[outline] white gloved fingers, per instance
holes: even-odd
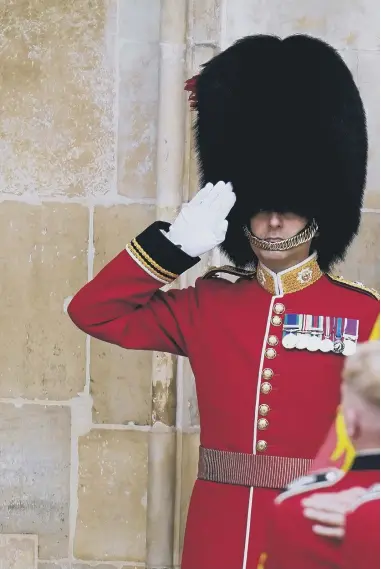
[[[222,181],[220,181],[213,187],[213,191],[210,193],[208,203],[211,207],[215,208],[216,205],[223,197],[224,196],[231,191],[231,185],[226,183]]]
[[[196,195],[191,201],[190,204],[195,205],[203,205],[203,207],[209,207],[215,209],[215,204],[221,201],[224,195],[225,196],[233,193],[233,191],[231,183],[226,183],[220,180],[217,184],[207,183]]]
[[[199,205],[207,200],[210,194],[214,187],[212,183],[207,183],[203,188],[199,190],[195,196],[191,201],[192,206],[195,205]]]
[[[356,487],[336,493],[316,493],[301,501],[303,506],[307,508],[333,510],[335,509],[339,511],[345,511],[345,508],[350,508],[353,503],[365,493],[365,488],[357,487]]]
[[[183,251],[192,257],[196,257],[207,252],[212,250],[219,245],[225,240],[228,223],[225,218],[233,206],[236,198],[230,183],[219,182],[215,185],[209,183],[204,186],[189,203],[184,205],[180,213],[171,226],[167,235],[170,241],[176,245],[181,245]]]
[[[210,207],[210,216],[212,220],[213,226],[218,226],[222,220],[226,219],[229,213],[234,205],[236,200],[236,196],[233,191],[229,188],[225,188],[223,192],[220,193],[219,197]]]
[[[216,239],[217,239],[219,243],[222,243],[224,241],[228,227],[228,223],[227,220],[223,220],[220,224],[216,229],[215,233]]]
[[[214,187],[213,195],[216,196],[220,195],[223,192],[228,189],[228,183],[225,183],[225,182],[221,180],[217,182]]]
[[[176,228],[180,226],[180,228],[183,224],[188,222],[188,217],[192,218],[192,209],[189,204],[185,204],[181,209],[181,210],[178,216],[171,226],[171,228],[175,227]]]
[[[321,536],[340,539],[344,538],[345,534],[345,531],[343,527],[331,527],[317,524],[312,526],[312,531],[316,534]]]
[[[215,203],[220,198],[220,194],[224,191],[225,183],[220,181],[216,184],[211,186],[208,192],[205,193],[202,202],[202,207],[206,209],[213,210],[215,209]]]
[[[212,194],[210,196],[210,201],[213,206],[214,206],[222,201],[232,194],[233,194],[233,189],[231,183],[217,182],[219,183],[214,186]]]
[[[227,189],[225,192],[220,195],[220,199],[216,204],[216,214],[220,217],[224,219],[228,216],[236,201],[236,196],[232,189]],[[231,184],[230,187],[231,188]]]
[[[309,508],[305,508],[303,512],[304,517],[324,525],[331,526],[343,527],[345,520],[345,514],[341,512],[337,511],[332,511],[317,509]]]

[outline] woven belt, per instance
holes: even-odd
[[[258,455],[217,450],[200,447],[198,471],[198,479],[225,484],[264,488],[282,489],[298,477],[308,474],[313,463],[313,459],[293,458],[264,455]]]

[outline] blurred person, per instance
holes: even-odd
[[[314,472],[322,468],[330,466],[336,466],[344,470],[348,470],[353,462],[355,455],[355,450],[347,431],[344,418],[341,410],[339,406],[335,421],[331,427],[323,444],[315,458],[311,471]],[[380,341],[380,316],[378,315],[369,337],[369,341]]]
[[[268,569],[346,569],[363,567],[367,569],[379,568],[379,501],[380,457],[379,444],[380,434],[380,341],[370,341],[359,346],[355,354],[347,358],[343,372],[342,397],[341,407],[348,434],[355,450],[355,458],[348,472],[331,467],[295,481],[284,493],[277,497],[268,533],[268,548],[259,565]],[[372,494],[375,484],[376,494]],[[362,563],[355,565],[362,558]]]
[[[363,567],[366,569],[380,569],[380,484],[376,484],[368,489],[356,502],[347,513],[345,521],[345,536],[343,541],[342,564],[342,569],[358,569]]]

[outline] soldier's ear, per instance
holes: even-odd
[[[346,427],[347,433],[349,437],[354,444],[359,437],[361,429],[359,420],[357,412],[354,408],[349,407],[343,409],[344,418]]]

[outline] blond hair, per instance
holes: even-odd
[[[343,371],[343,382],[360,396],[365,401],[374,405],[380,407],[380,341],[369,341],[358,345],[355,354],[346,358]]]

